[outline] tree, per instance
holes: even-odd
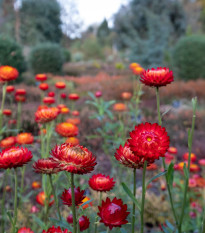
[[[116,33],[116,44],[119,49],[126,51],[129,57],[130,61],[134,62],[139,62],[145,67],[162,65],[164,58],[164,54],[167,49],[181,36],[185,33],[186,28],[186,24],[185,15],[182,7],[180,3],[176,0],[132,0],[127,6],[123,6],[115,16],[114,19],[114,29]]]
[[[105,18],[98,28],[97,33],[97,37],[100,43],[103,45],[107,44],[109,42],[108,39],[110,38],[108,38],[110,34],[110,28],[108,27],[108,23],[106,19]]]

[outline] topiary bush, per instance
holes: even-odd
[[[4,36],[0,36],[0,65],[9,65],[16,68],[20,73],[26,70],[26,65],[23,54],[22,55],[22,50],[21,46],[14,41]]]
[[[58,44],[52,43],[43,43],[38,45],[33,48],[30,54],[30,63],[32,70],[36,73],[56,73],[61,72],[63,63],[64,63],[64,55],[63,50]]]
[[[205,36],[199,35],[193,35],[191,36],[185,37],[179,40],[174,49],[173,54],[173,65],[178,77],[185,80],[196,79],[201,78],[205,78]]]

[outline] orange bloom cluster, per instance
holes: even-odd
[[[132,71],[134,73],[132,74],[139,75],[144,71],[144,68],[141,67],[140,64],[136,63],[131,63],[129,67]]]

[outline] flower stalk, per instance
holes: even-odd
[[[0,113],[0,130],[2,130],[3,120],[3,113],[5,101],[6,95],[6,91],[7,83],[6,81],[2,88],[2,99]]]
[[[14,199],[14,215],[13,220],[12,233],[15,233],[16,231],[17,214],[17,201],[18,191],[17,189],[18,185],[18,181],[17,177],[18,178],[17,170],[16,168],[14,169],[15,175],[15,192],[14,196],[15,194]]]
[[[5,222],[5,218],[4,220],[5,214],[5,202],[6,192],[6,188],[8,176],[9,171],[7,170],[6,170],[4,178],[3,192],[2,201],[2,206],[1,204],[2,211],[2,221],[1,225],[2,223],[1,227],[3,233],[4,232]]]
[[[71,173],[71,184],[72,200],[72,207],[73,223],[73,233],[77,233],[77,224],[76,213],[75,200],[74,185],[74,175],[75,174]]]
[[[135,212],[136,206],[134,202],[133,201],[132,214],[132,233],[134,233],[135,225]],[[134,179],[133,183],[134,181],[133,188],[133,195],[136,196],[136,168],[134,168],[133,171],[133,181]]]

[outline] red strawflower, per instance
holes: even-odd
[[[46,91],[49,87],[50,86],[46,83],[41,83],[39,86],[39,87],[41,90]]]
[[[69,207],[72,206],[72,196],[71,189],[70,187],[67,191],[66,188],[62,194],[61,199],[63,200],[63,204],[69,206]],[[84,196],[85,190],[82,190],[81,192],[80,187],[76,188],[74,188],[75,198],[75,205],[78,206],[80,204],[82,204],[82,200],[86,197]]]
[[[55,97],[55,93],[53,92],[49,92],[48,95],[48,97]]]
[[[169,147],[168,150],[169,153],[173,154],[177,154],[177,148],[173,147]]]
[[[55,84],[56,88],[60,89],[64,89],[66,86],[67,85],[63,82],[58,82]]]
[[[191,157],[191,162],[195,162],[197,157],[196,156],[194,153],[191,153],[190,157],[191,155],[190,159]],[[183,157],[184,160],[188,161],[189,156],[189,152],[188,152],[184,154]]]
[[[130,213],[125,211],[127,211],[127,206],[125,203],[123,206],[123,203],[121,199],[117,199],[116,196],[111,202],[110,198],[107,197],[106,202],[102,201],[102,205],[97,208],[99,208],[99,212],[98,214],[102,220],[99,221],[103,223],[111,229],[114,227],[120,227],[128,222],[126,219],[129,214]]]
[[[72,115],[75,116],[79,116],[80,112],[79,114],[79,111],[75,110],[73,112],[72,110]]]
[[[168,69],[170,68],[163,67],[165,68],[158,67],[157,69],[153,68],[150,70],[151,69],[145,70],[143,71],[140,77],[141,77],[140,81],[146,85],[151,86],[157,87],[166,86],[168,84],[169,84],[174,81],[173,72]]]
[[[49,122],[55,119],[56,119],[56,118],[58,115],[58,109],[56,108],[43,108],[41,109],[36,111],[35,116],[35,121],[39,123],[44,123]]]
[[[48,231],[44,230],[43,229],[42,233],[71,233],[73,232],[68,232],[68,229],[62,230],[61,230],[60,226],[56,227],[52,226],[52,227],[47,230]]]
[[[89,218],[84,215],[79,218],[79,222],[80,230],[81,232],[89,228],[90,223]],[[73,224],[73,217],[71,213],[67,218],[67,222],[70,224]]]
[[[46,74],[37,74],[35,77],[36,80],[42,82],[47,80],[47,78]]]
[[[15,95],[15,98],[16,102],[25,102],[26,99],[25,96],[21,95]]]
[[[74,101],[79,99],[80,98],[78,94],[74,93],[70,94],[69,93],[68,97],[70,100],[74,100]]]
[[[65,137],[69,137],[76,136],[78,133],[78,127],[75,125],[71,123],[65,122],[61,123],[59,123],[56,127],[56,132],[62,136]]]
[[[30,228],[22,227],[24,228],[20,228],[17,233],[34,233]]]
[[[43,100],[44,103],[49,105],[55,103],[55,98],[51,97],[44,97]]]
[[[59,164],[49,158],[47,159],[40,159],[33,164],[34,171],[37,173],[52,174],[57,173],[62,170],[59,168]]]
[[[15,93],[15,95],[26,95],[26,90],[24,89],[17,89]]]
[[[69,123],[76,125],[76,126],[80,124],[80,118],[70,118],[66,119],[66,122]]]
[[[119,162],[127,167],[138,169],[144,166],[144,159],[134,154],[129,145],[129,143],[125,143],[124,147],[123,147],[120,145],[119,149],[116,150],[115,157]]]
[[[94,170],[94,166],[98,163],[96,163],[96,159],[88,149],[80,145],[74,146],[72,144],[68,144],[64,143],[63,145],[57,146],[51,151],[51,155],[52,155],[54,160],[59,163],[62,170],[65,170],[72,173],[81,174],[85,174],[90,172]]]
[[[21,145],[26,144],[32,144],[34,140],[34,138],[32,134],[30,133],[21,133],[17,135],[16,138],[16,142]]]
[[[152,163],[154,164],[150,164],[147,168],[147,170],[154,171],[152,170],[157,170],[157,168],[158,168],[156,164]]]
[[[92,189],[97,191],[104,192],[109,191],[114,187],[115,183],[113,180],[113,178],[111,178],[108,176],[106,176],[102,174],[95,174],[97,175],[93,175],[89,180],[89,185]]]
[[[0,147],[4,149],[7,148],[14,146],[16,143],[16,138],[13,136],[9,136],[11,137],[8,137],[0,141]]]
[[[61,95],[60,95],[62,99],[66,99],[67,95],[65,93],[61,93]]]
[[[4,109],[3,111],[3,115],[7,116],[11,116],[12,112],[10,109]]]
[[[10,147],[12,148],[5,149],[1,152],[0,153],[0,168],[6,169],[11,168],[15,168],[20,167],[24,165],[29,162],[32,158],[32,153],[27,148],[19,147]]]
[[[73,145],[74,146],[79,145],[79,143],[80,143],[78,138],[74,137],[68,137],[65,142],[65,143],[69,143]]]
[[[198,163],[200,164],[198,165],[205,166],[205,159],[200,159]]]
[[[168,136],[165,128],[163,126],[163,128],[159,125],[157,123],[153,124],[145,122],[147,123],[136,126],[134,131],[130,132],[130,137],[132,138],[128,140],[131,149],[134,153],[134,155],[140,157],[144,163],[145,159],[148,163],[152,163],[157,159],[159,159],[159,157],[164,157],[169,147],[169,136]]]
[[[13,92],[15,89],[15,87],[11,85],[6,87],[6,92],[9,93]]]
[[[97,91],[95,94],[95,95],[96,98],[100,98],[102,96],[102,92],[101,91]]]
[[[37,189],[41,188],[41,183],[37,181],[33,181],[32,183],[32,187],[33,189]]]
[[[36,199],[37,203],[41,205],[42,206],[44,206],[46,198],[45,194],[43,191],[39,193],[38,194],[36,197]],[[51,194],[50,199],[49,206],[52,206],[54,203],[54,198],[53,200],[54,196],[52,195]]]
[[[16,79],[19,75],[19,73],[17,69],[13,67],[9,66],[1,66],[0,69],[0,79],[4,81],[11,81]]]

